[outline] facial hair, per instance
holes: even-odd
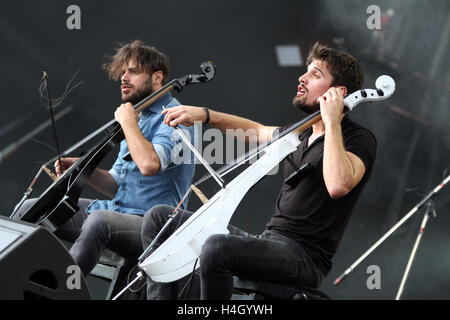
[[[320,104],[317,102],[312,105],[307,105],[301,98],[296,96],[297,97],[294,97],[292,101],[292,105],[296,108],[297,108],[308,114],[312,114],[317,111],[320,110]]]
[[[125,98],[122,94],[122,103],[130,102],[133,106],[154,92],[154,90],[151,82],[149,81],[144,87],[138,90],[131,94],[128,94]],[[131,89],[135,89],[134,85]]]

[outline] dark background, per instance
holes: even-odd
[[[0,126],[0,213],[9,216],[41,164],[55,156],[53,137],[49,126],[35,135],[29,134],[49,118],[49,113],[39,97],[38,89],[42,70],[48,71],[52,99],[62,96],[70,79],[78,71],[68,89],[82,81],[55,109],[56,114],[70,105],[71,111],[56,122],[60,146],[64,150],[113,118],[113,112],[120,103],[119,84],[109,80],[101,66],[107,54],[112,54],[116,43],[139,39],[160,49],[171,58],[172,78],[198,72],[201,61],[212,60],[218,67],[216,79],[204,85],[192,86],[176,96],[185,104],[208,106],[217,110],[242,116],[270,125],[284,125],[305,116],[290,106],[292,97],[296,94],[298,79],[306,67],[279,67],[274,46],[292,44],[301,47],[303,60],[313,42],[319,41],[349,52],[359,59],[366,75],[365,88],[373,88],[375,79],[382,74],[392,75],[396,82],[396,92],[390,99],[377,103],[359,105],[351,117],[371,129],[378,138],[378,151],[374,173],[354,211],[341,245],[334,259],[334,267],[320,288],[335,299],[394,299],[423,216],[423,210],[417,213],[356,268],[339,287],[331,283],[400,219],[448,174],[450,143],[449,104],[450,76],[449,67],[450,1],[440,1],[330,1],[255,1],[154,0],[150,1],[17,1],[0,3],[1,74],[0,85],[2,96]],[[419,248],[403,295],[403,299],[450,299],[450,195],[446,189],[435,197],[437,218],[430,220]],[[268,176],[247,194],[232,219],[233,224],[254,233],[260,232],[271,215],[281,182],[281,175]],[[382,31],[368,30],[366,8],[376,3],[384,14],[391,8],[395,14],[384,23]],[[76,3],[81,9],[81,30],[68,30],[66,7]],[[370,264],[381,267],[381,289],[369,290],[366,284]],[[217,187],[212,182],[203,185],[206,194],[213,194]],[[108,169],[115,156],[115,151],[101,164]],[[194,211],[200,203],[192,197],[188,207]],[[84,197],[101,197],[93,191],[85,189]],[[198,164],[196,178],[206,171]],[[17,148],[7,153],[11,143],[18,143]],[[37,196],[43,187],[39,185],[34,192]]]

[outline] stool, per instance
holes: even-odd
[[[290,300],[332,300],[329,296],[319,290],[309,287],[301,285],[296,285],[288,286],[262,281],[252,281],[236,277],[233,277],[234,292],[232,296],[232,300],[265,300],[269,299]]]
[[[105,299],[110,300],[114,288],[120,271],[125,263],[126,259],[109,250],[105,249],[103,253],[97,264],[94,268],[90,273],[90,275],[99,278],[110,281],[110,285]]]

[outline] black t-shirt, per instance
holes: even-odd
[[[308,148],[307,144],[313,128],[306,129],[300,136],[301,145],[283,161],[283,167],[285,179],[295,172],[293,166],[300,168],[308,163],[310,168],[304,170],[300,180],[283,184],[277,199],[275,213],[266,226],[266,228],[280,233],[297,241],[310,255],[317,265],[326,275],[331,268],[331,260],[336,251],[350,217],[353,208],[371,174],[376,152],[376,140],[374,135],[367,129],[353,121],[346,114],[341,123],[342,133],[345,149],[359,157],[365,165],[365,173],[361,181],[344,197],[333,200],[330,196],[325,185],[322,168],[324,141],[324,136],[318,137]]]

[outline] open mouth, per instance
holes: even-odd
[[[303,95],[307,93],[307,91],[301,86],[299,86],[298,89],[297,95]]]

